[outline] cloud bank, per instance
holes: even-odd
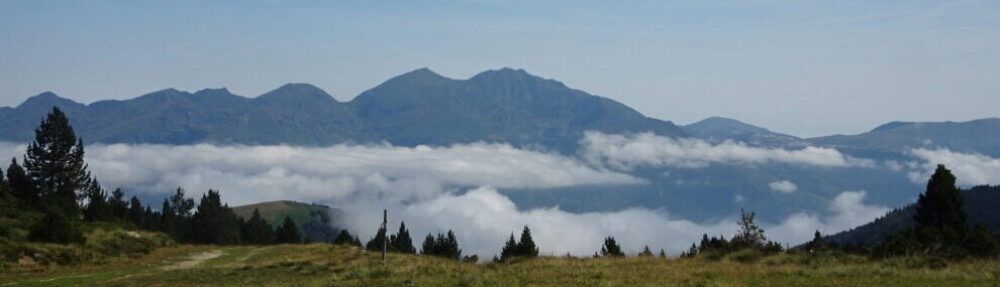
[[[599,184],[640,184],[644,181],[622,172],[612,171],[575,158],[517,149],[507,145],[485,144],[456,145],[451,147],[337,146],[322,148],[275,146],[230,146],[196,145],[181,146],[112,144],[87,146],[87,159],[91,169],[107,187],[120,186],[131,192],[167,193],[182,185],[195,198],[209,188],[221,190],[224,200],[233,205],[280,199],[325,203],[344,210],[346,215],[336,221],[364,239],[370,238],[380,222],[381,210],[388,209],[392,227],[397,229],[400,220],[405,220],[418,244],[428,232],[454,230],[465,253],[489,258],[496,254],[505,239],[526,225],[532,229],[543,254],[587,256],[598,250],[604,236],[615,236],[627,252],[636,253],[645,245],[676,255],[705,233],[730,236],[737,230],[735,213],[712,222],[695,222],[671,215],[669,211],[637,208],[605,212],[571,213],[556,207],[527,210],[520,209],[496,188],[549,188]],[[769,238],[782,243],[796,244],[809,240],[816,229],[829,234],[861,224],[883,214],[886,208],[865,205],[865,192],[844,192],[832,200],[828,211],[795,213],[780,222],[762,222]],[[0,155],[21,157],[25,145],[0,143]]]
[[[971,154],[956,152],[946,149],[924,149],[912,149],[909,153],[921,161],[920,163],[911,163],[907,166],[912,169],[907,174],[911,181],[918,183],[924,183],[928,180],[938,164],[944,164],[956,177],[959,185],[968,186],[990,184],[1000,184],[1000,159],[980,154]]]
[[[873,166],[873,161],[849,157],[832,148],[808,147],[798,150],[774,149],[751,147],[739,142],[728,141],[714,145],[699,139],[685,138],[676,139],[660,136],[650,133],[643,133],[628,135],[606,134],[598,132],[587,132],[581,142],[581,156],[593,164],[604,165],[620,170],[630,170],[640,166],[658,167],[699,168],[714,164],[756,164],[781,163],[825,167]]]

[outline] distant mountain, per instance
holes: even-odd
[[[773,132],[765,128],[755,126],[734,119],[719,117],[711,117],[682,127],[691,136],[703,139],[711,143],[719,143],[728,140],[745,143],[756,146],[762,146],[773,147],[780,146],[784,147],[795,146],[804,146],[804,142],[800,139],[796,137],[784,134]]]
[[[870,246],[882,241],[887,235],[909,227],[915,226],[916,222],[913,218],[916,212],[916,205],[912,204],[901,208],[897,209],[874,221],[847,231],[828,236],[826,240],[840,244],[859,245]],[[1000,209],[995,208],[1000,205],[1000,186],[977,186],[963,191],[962,192],[964,199],[964,208],[967,214],[970,225],[983,224],[995,233],[995,238],[1000,240]]]
[[[339,102],[322,90],[307,84],[289,84],[253,99],[234,95],[225,89],[208,89],[192,93],[168,89],[127,100],[102,101],[84,105],[47,92],[31,98],[15,108],[0,108],[0,140],[24,142],[31,139],[33,129],[53,106],[63,109],[80,135],[89,142],[182,144],[205,143],[328,145],[347,142],[370,142],[387,141],[393,144],[409,146],[422,144],[441,145],[481,141],[540,146],[562,151],[572,151],[586,129],[610,133],[651,132],[666,136],[685,136],[684,131],[670,122],[649,118],[620,103],[570,88],[559,82],[531,75],[524,71],[506,68],[481,73],[467,80],[445,78],[427,69],[420,69],[393,78],[345,103]]]
[[[324,205],[302,203],[293,201],[272,201],[233,207],[233,211],[239,216],[244,219],[249,219],[255,209],[260,213],[262,218],[275,228],[281,225],[286,216],[294,220],[298,226],[303,239],[312,242],[329,242],[333,240],[339,231],[336,228],[336,220],[342,216],[341,211]]]
[[[806,139],[813,144],[848,149],[862,149],[892,151],[897,151],[912,148],[947,148],[955,151],[969,153],[980,153],[996,157],[1000,156],[1000,137],[995,135],[1000,135],[1000,118],[988,118],[963,122],[891,122],[878,127],[868,132],[856,135],[838,135]]]

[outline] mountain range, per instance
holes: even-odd
[[[84,105],[48,92],[30,98],[16,107],[0,107],[0,141],[29,142],[39,121],[55,106],[66,112],[78,134],[89,143],[215,144],[324,146],[343,143],[390,143],[397,146],[440,145],[475,142],[493,142],[576,155],[584,131],[600,131],[607,134],[649,133],[674,138],[694,137],[713,143],[736,141],[752,147],[798,149],[809,146],[830,147],[848,155],[880,162],[892,160],[902,162],[915,160],[907,151],[912,148],[945,148],[960,152],[1000,156],[1000,137],[986,135],[1000,135],[1000,119],[993,118],[962,122],[891,122],[861,134],[800,138],[727,118],[713,117],[684,126],[646,116],[621,103],[569,87],[558,81],[535,76],[519,69],[506,68],[482,72],[468,79],[450,79],[425,68],[396,76],[346,102],[340,102],[322,90],[309,84],[287,84],[255,98],[242,97],[224,89],[206,89],[192,93],[168,89],[125,100],[105,100]],[[922,189],[905,171],[882,168],[834,168],[770,163],[750,166],[715,164],[702,168],[639,168],[625,172],[646,180],[649,184],[501,191],[522,208],[555,206],[574,212],[618,210],[630,207],[664,208],[674,214],[695,220],[713,219],[744,207],[759,211],[763,220],[779,220],[784,216],[801,210],[825,210],[833,198],[845,191],[866,190],[868,203],[896,207],[911,202]],[[781,181],[794,182],[797,192],[775,192],[768,184]]]
[[[443,145],[481,141],[540,146],[559,151],[572,151],[584,131],[592,130],[610,133],[647,132],[674,137],[687,135],[682,129],[670,122],[650,118],[618,102],[567,87],[560,82],[531,75],[524,71],[507,68],[482,72],[467,80],[449,79],[424,68],[395,77],[359,95],[349,102],[340,102],[325,92],[309,84],[288,84],[255,98],[237,96],[224,89],[207,89],[192,93],[169,89],[146,94],[133,99],[101,101],[86,105],[47,92],[30,98],[16,108],[0,108],[0,140],[23,142],[29,141],[39,120],[54,106],[66,112],[79,134],[90,142],[180,144],[203,143],[260,145],[267,144],[311,145],[318,146],[350,142],[360,143],[385,141],[395,145]]]

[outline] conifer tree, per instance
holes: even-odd
[[[518,243],[518,256],[529,257],[537,257],[539,252],[538,248],[532,239],[531,232],[528,226],[524,226],[520,239]]]
[[[128,217],[129,221],[133,223],[137,227],[143,226],[144,222],[143,223],[144,208],[137,196],[133,196],[130,200],[128,213]]]
[[[342,229],[334,239],[333,244],[344,245],[351,245],[360,246],[360,244],[357,240],[357,237],[352,235],[347,229]]]
[[[659,253],[659,258],[663,258],[663,259],[667,258],[665,251],[662,248]]]
[[[189,236],[191,241],[196,243],[226,245],[240,243],[241,232],[239,218],[228,206],[223,204],[220,196],[218,192],[210,189],[202,198],[195,213],[191,219],[190,232]]]
[[[404,253],[412,254],[416,253],[416,251],[412,244],[412,240],[410,236],[408,231],[405,226],[405,222],[401,222],[399,231],[395,235],[391,237],[389,244],[394,247],[392,249],[397,252]]]
[[[609,236],[605,239],[599,254],[604,257],[623,257],[625,256],[620,247],[617,243],[614,238]]]
[[[11,189],[11,193],[23,203],[33,206],[40,204],[40,196],[34,184],[28,176],[25,170],[17,162],[16,158],[12,158],[7,170],[7,182]]]
[[[387,235],[387,230],[381,226],[377,231],[374,237],[369,240],[365,245],[365,249],[369,251],[381,251],[384,245],[391,250],[388,251],[392,251],[393,245],[384,243],[388,240]]]
[[[654,256],[654,255],[647,245],[646,247],[645,245],[643,251],[638,254],[638,256],[643,257],[650,257]]]
[[[87,200],[87,204],[83,209],[84,220],[89,221],[104,221],[111,220],[112,216],[106,192],[100,185],[97,180],[91,180],[86,189],[84,195]]]
[[[913,218],[917,222],[916,233],[919,241],[923,243],[928,253],[944,255],[948,254],[955,255],[961,247],[961,241],[967,234],[968,226],[964,209],[962,196],[959,190],[955,185],[956,179],[949,170],[942,165],[939,165],[929,180],[925,192],[919,196],[916,206],[916,213]]]
[[[128,204],[121,189],[118,188],[113,191],[109,200],[109,207],[114,218],[118,220],[125,221],[128,215]]]
[[[85,185],[90,178],[84,158],[84,149],[82,139],[78,138],[70,125],[68,119],[59,108],[54,108],[35,131],[35,140],[28,147],[24,162],[24,167],[32,181],[42,192],[42,199],[56,212],[62,212],[67,220],[73,221],[79,217],[80,211],[77,201],[77,194]]]
[[[507,261],[516,256],[520,256],[519,251],[519,244],[515,239],[513,233],[512,233],[509,238],[506,242],[501,251],[499,260],[493,260],[496,261]]]
[[[299,232],[298,227],[294,221],[290,217],[286,216],[284,220],[282,225],[275,231],[276,235],[276,243],[283,244],[296,244],[303,243]]]
[[[263,245],[274,243],[275,232],[272,228],[261,216],[257,208],[255,208],[252,213],[251,217],[244,223],[243,232],[243,242],[248,244]]]

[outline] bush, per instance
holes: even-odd
[[[68,219],[61,212],[47,212],[44,218],[31,227],[28,237],[29,240],[36,242],[60,243],[64,244],[75,243],[83,243],[84,239],[78,225],[74,222]]]
[[[101,229],[97,229],[87,235],[86,247],[102,255],[111,256],[137,256],[147,254],[157,247],[171,245],[172,242],[166,234],[158,233],[127,231],[120,229],[111,230]]]
[[[754,248],[747,248],[734,252],[727,256],[728,259],[732,261],[744,263],[753,262],[757,261],[764,256],[760,251]]]

